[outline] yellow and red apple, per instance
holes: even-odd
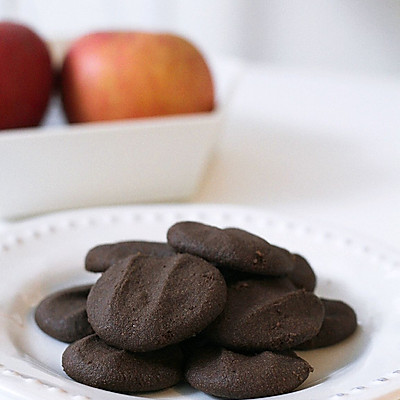
[[[123,31],[125,32],[96,32],[82,37],[72,44],[65,58],[61,72],[62,100],[65,112],[69,121],[73,123],[136,118],[211,111],[214,107],[214,87],[211,71],[205,59],[199,50],[186,39],[173,34]]]
[[[19,23],[7,22],[0,22],[0,129],[8,129],[35,126],[39,124],[45,113],[52,89],[53,72],[49,52],[42,38],[31,29]]]

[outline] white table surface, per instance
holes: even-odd
[[[374,77],[307,71],[283,70],[269,66],[247,64],[228,110],[226,128],[214,157],[208,169],[200,190],[190,201],[202,203],[226,203],[255,206],[299,218],[327,223],[353,232],[400,250],[400,77]]]

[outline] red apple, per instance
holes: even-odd
[[[87,35],[74,42],[67,53],[61,73],[62,87],[62,98],[65,111],[70,122],[85,122],[134,118],[186,113],[203,112],[212,110],[214,106],[214,88],[210,70],[205,59],[195,46],[183,38],[169,33],[126,32],[98,32]]]
[[[9,22],[0,22],[0,129],[6,129],[35,126],[39,124],[46,110],[52,88],[53,74],[49,52],[43,40],[29,28],[20,24]]]

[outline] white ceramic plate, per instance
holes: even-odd
[[[318,277],[317,294],[329,298],[342,299],[355,308],[359,319],[359,328],[352,337],[340,344],[324,349],[299,353],[316,368],[310,378],[294,393],[278,396],[277,399],[316,400],[347,398],[354,400],[376,399],[395,400],[400,398],[400,255],[381,246],[331,228],[294,220],[258,210],[226,206],[194,205],[165,205],[79,210],[40,217],[8,226],[0,236],[0,393],[11,399],[47,400],[98,400],[131,399],[136,397],[98,390],[72,381],[62,371],[60,358],[65,345],[47,336],[36,327],[32,317],[34,308],[44,296],[60,288],[94,281],[98,276],[84,271],[83,262],[87,250],[96,244],[129,239],[164,240],[169,226],[179,220],[198,220],[222,227],[237,226],[262,236],[271,242],[307,256]],[[145,398],[178,399],[210,399],[207,395],[194,391],[183,384],[172,389],[140,396]]]

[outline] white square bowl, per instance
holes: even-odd
[[[212,67],[217,88],[217,108],[212,112],[101,123],[71,124],[61,123],[62,115],[58,104],[54,104],[46,126],[0,132],[0,218],[11,218],[64,209],[145,202],[156,202],[188,199],[197,190],[224,125],[224,108],[232,93],[232,89],[240,69],[231,62],[213,62]]]

